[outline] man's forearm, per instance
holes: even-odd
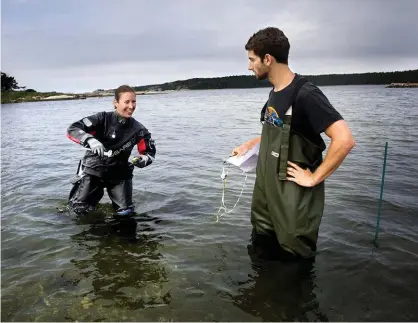
[[[341,141],[332,140],[327,153],[322,163],[321,164],[312,175],[314,181],[314,185],[319,184],[332,174],[341,164],[345,158],[354,146],[354,142],[350,140],[339,140]]]

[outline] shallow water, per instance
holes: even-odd
[[[348,122],[358,143],[342,166],[326,182],[326,206],[318,244],[319,251],[313,266],[275,262],[256,264],[251,259],[249,215],[254,174],[250,174],[237,208],[216,222],[216,214],[221,202],[221,163],[234,147],[260,133],[259,112],[267,97],[269,89],[258,89],[176,92],[152,96],[138,96],[138,108],[134,116],[148,127],[157,143],[157,158],[155,164],[143,170],[135,169],[134,184],[134,199],[139,215],[132,219],[118,221],[110,218],[109,198],[105,195],[98,213],[82,219],[58,211],[64,207],[82,149],[66,138],[66,128],[71,122],[91,113],[111,109],[111,98],[1,105],[1,197],[2,321],[276,321],[280,320],[361,321],[418,321],[417,269],[418,265],[418,186],[417,182],[418,92],[414,89],[387,89],[381,86],[340,86],[321,88]],[[385,141],[389,144],[379,235],[380,248],[373,246],[381,182]],[[245,177],[230,167],[226,199],[228,208],[235,203]]]

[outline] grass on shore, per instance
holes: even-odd
[[[33,101],[37,101],[40,99],[50,96],[57,95],[61,95],[65,93],[55,92],[43,92],[21,91],[2,91],[1,94],[1,103],[3,104],[7,103],[28,102]]]

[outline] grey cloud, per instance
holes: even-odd
[[[418,26],[415,22],[415,16],[418,11],[418,1],[412,0],[337,0],[305,0],[284,1],[274,0],[257,1],[249,0],[199,0],[195,2],[187,0],[166,1],[162,0],[146,1],[127,0],[115,1],[108,0],[94,1],[73,0],[69,2],[52,1],[48,3],[44,0],[35,3],[46,7],[31,16],[30,23],[26,24],[24,19],[14,22],[7,19],[7,12],[3,12],[2,41],[2,68],[11,71],[73,69],[84,70],[101,75],[104,65],[130,64],[154,64],[156,69],[167,64],[180,62],[179,69],[196,68],[196,77],[201,76],[205,63],[213,69],[209,74],[228,74],[224,66],[242,66],[242,73],[247,72],[244,46],[249,37],[259,29],[270,25],[282,28],[289,38],[291,45],[290,61],[300,66],[311,66],[323,69],[342,69],[341,64],[367,66],[369,62],[381,62],[383,68],[387,61],[409,61],[418,56]],[[29,2],[22,5],[22,11],[29,6]]]
[[[20,31],[13,32],[6,27],[6,33],[3,38],[5,56],[12,58],[15,64],[26,68],[41,67],[78,66],[117,62],[159,60],[165,61],[189,58],[214,59],[235,59],[243,55],[245,42],[257,26],[262,26],[269,8],[263,6],[255,9],[252,1],[201,1],[196,2],[184,1],[158,1],[152,2],[123,1],[118,3],[113,1],[103,1],[98,8],[83,7],[83,11],[76,19],[64,11],[57,14],[45,15],[32,30],[20,27]]]
[[[205,2],[207,6],[191,6],[186,3],[182,6],[176,1],[175,5],[171,2],[163,2],[169,5],[158,7],[158,1],[152,4],[152,10],[148,7],[140,7],[137,2],[122,3],[117,9],[114,3],[104,3],[102,11],[89,20],[78,21],[72,28],[71,17],[59,23],[52,17],[49,24],[44,22],[41,26],[30,31],[24,29],[16,35],[8,29],[2,40],[4,45],[4,56],[12,58],[14,64],[27,68],[38,67],[77,66],[117,62],[159,60],[174,60],[188,58],[221,58],[226,54],[218,40],[224,39],[219,33],[230,35],[227,30],[219,29],[217,21],[216,10]],[[120,9],[133,6],[127,15]]]
[[[418,57],[418,43],[416,39],[418,32],[418,24],[413,23],[418,11],[418,1],[413,0],[393,1],[386,0],[382,1],[372,0],[363,1],[355,0],[349,2],[335,1],[310,2],[300,15],[302,19],[313,19],[318,27],[309,44],[303,43],[305,50],[298,51],[296,56],[303,57],[314,55],[325,57],[363,58],[380,57]]]
[[[189,57],[209,58],[218,55],[216,40],[213,34],[200,32],[183,35],[168,35],[163,32],[155,31],[136,35],[93,35],[87,36],[70,35],[65,37],[57,36],[41,39],[29,35],[25,41],[5,41],[7,50],[11,51],[7,56],[14,57],[16,64],[26,68],[35,67],[57,67],[90,65],[119,62],[137,62],[165,60],[177,60]]]

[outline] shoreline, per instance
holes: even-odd
[[[52,101],[80,100],[91,98],[114,97],[114,91],[93,91],[95,92],[80,93],[76,94],[64,93],[59,93],[51,95],[53,93],[34,92],[32,96],[26,92],[12,92],[15,93],[22,93],[22,96],[7,100],[6,100],[0,104],[26,103],[27,102]],[[166,94],[170,92],[174,92],[188,90],[195,90],[182,88],[177,90],[170,90],[148,91],[135,91],[136,95],[157,95]],[[385,84],[385,88],[418,88],[418,83],[391,83],[386,85]],[[210,88],[205,90],[211,90]],[[2,92],[2,96],[4,95]]]
[[[80,100],[90,98],[113,97],[115,92],[109,92],[105,91],[103,92],[97,92],[74,94],[69,94],[61,93],[54,95],[47,94],[49,95],[45,96],[45,94],[41,92],[34,92],[32,97],[28,93],[22,92],[26,94],[26,96],[18,97],[14,99],[7,100],[6,102],[2,102],[1,104],[5,104],[22,103],[29,102],[52,101]],[[151,95],[164,94],[171,91],[136,91],[135,93],[138,95]]]
[[[385,86],[387,88],[418,88],[418,83],[391,83]]]

